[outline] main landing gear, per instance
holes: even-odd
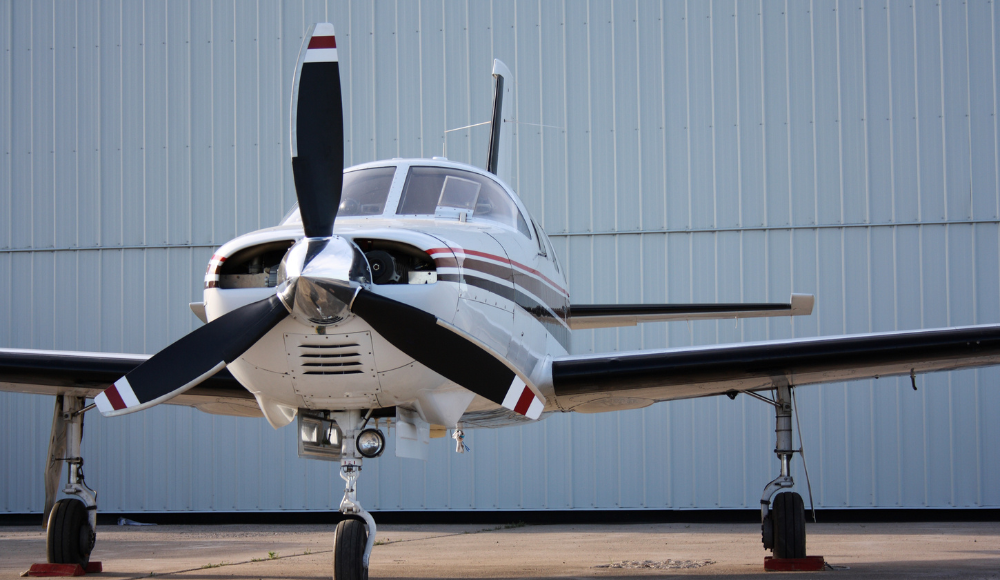
[[[802,498],[798,493],[780,490],[791,488],[794,484],[790,471],[790,464],[794,451],[792,445],[792,409],[791,388],[787,386],[777,388],[777,401],[764,400],[775,405],[776,421],[776,441],[775,452],[780,461],[780,474],[765,487],[761,500],[762,538],[765,549],[772,550],[774,557],[782,559],[806,558],[806,537],[804,504]]]
[[[340,474],[345,483],[345,491],[339,510],[346,518],[336,526],[333,555],[334,580],[367,580],[370,555],[375,542],[376,526],[374,519],[361,505],[356,496],[356,484],[360,474],[363,457],[376,458],[384,451],[385,439],[381,432],[376,429],[365,429],[367,419],[358,427],[361,419],[359,411],[347,411],[333,414],[343,433]]]
[[[45,518],[47,529],[47,559],[48,563],[88,565],[96,540],[96,492],[85,485],[81,449],[84,413],[89,408],[84,406],[85,398],[59,394],[56,398],[45,477]],[[63,460],[68,464],[68,478],[62,493],[73,496],[55,501]]]

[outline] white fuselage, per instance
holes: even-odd
[[[425,269],[390,283],[372,283],[371,291],[419,308],[468,333],[504,357],[528,377],[537,372],[549,357],[567,354],[570,331],[566,320],[570,300],[564,277],[545,234],[534,223],[518,198],[492,175],[471,166],[440,160],[416,159],[365,164],[344,172],[372,169],[385,173],[396,167],[381,214],[338,216],[334,234],[354,241],[364,252],[372,249],[409,259],[410,253],[426,263]],[[291,421],[296,409],[335,410],[398,406],[414,410],[432,425],[500,426],[526,419],[451,382],[396,349],[355,315],[333,326],[312,327],[288,316],[229,367],[233,375],[255,395],[267,419],[276,427]],[[297,213],[293,212],[279,226],[240,236],[219,248],[209,265],[204,296],[206,316],[210,321],[240,306],[274,295],[272,265],[266,263],[304,235]],[[461,176],[484,178],[502,188],[513,204],[507,211],[495,202],[462,212],[439,207],[434,215],[402,215],[397,212],[412,167],[422,171],[453,171],[451,185],[468,183]],[[550,386],[541,385],[551,411],[557,407]],[[524,218],[511,226],[513,206]],[[265,257],[249,262],[241,257],[256,253]],[[226,269],[242,260],[246,265]]]

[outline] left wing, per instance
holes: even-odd
[[[16,349],[0,349],[0,391],[48,395],[70,395],[92,399],[117,380],[150,358],[146,355]],[[223,369],[197,386],[170,400],[170,404],[192,406],[208,413],[241,416],[262,417],[255,399],[227,370]]]
[[[551,362],[551,385],[560,402],[588,402],[611,396],[641,400],[660,401],[769,389],[786,385],[796,386],[969,368],[1000,364],[1000,325],[975,326],[691,347],[635,352],[563,356]]]

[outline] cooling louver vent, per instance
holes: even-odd
[[[360,359],[360,346],[357,342],[338,345],[301,345],[302,354],[299,355],[300,363],[304,375],[336,375],[359,374],[363,373],[363,365]]]
[[[355,405],[373,403],[379,390],[378,379],[375,367],[370,332],[357,332],[341,334],[284,334],[286,354],[294,388],[310,408],[330,408],[338,406],[349,408]]]

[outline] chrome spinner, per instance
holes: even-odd
[[[291,247],[280,263],[277,280],[277,294],[293,318],[309,326],[326,326],[337,325],[351,316],[350,306],[354,296],[361,287],[370,285],[372,277],[369,264],[360,248],[351,240],[336,235],[328,238],[304,238]]]

